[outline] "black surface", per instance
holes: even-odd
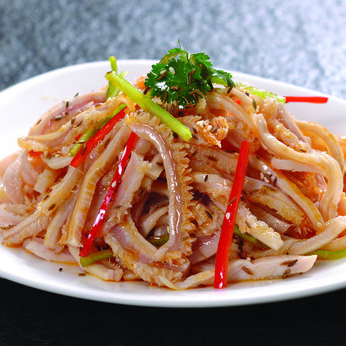
[[[108,304],[72,298],[45,292],[2,280],[0,280],[0,345],[119,345],[247,345],[280,345],[284,346],[301,345],[345,345],[345,313],[346,307],[344,290],[308,298],[278,303],[264,304],[240,307],[200,309],[184,309],[150,308]]]
[[[0,0],[0,90],[32,76],[60,67],[88,61],[105,60],[113,53],[120,58],[159,58],[180,39],[185,48],[193,52],[204,51],[210,55],[214,65],[287,82],[346,98],[346,1],[340,1],[209,1],[92,1],[72,1],[66,0],[52,1]],[[89,301],[52,294],[0,279],[0,345],[237,345],[346,345],[345,332],[346,290],[292,301],[241,307],[202,309],[165,309],[124,306]]]

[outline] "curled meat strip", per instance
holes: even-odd
[[[321,201],[321,212],[325,220],[335,217],[337,212],[337,206],[340,200],[341,194],[343,190],[343,174],[337,161],[326,153],[314,151],[303,153],[290,148],[279,141],[268,131],[264,117],[257,113],[254,117],[255,122],[259,130],[261,141],[267,150],[279,158],[285,159],[318,166],[324,173],[324,175],[328,181],[326,189]]]
[[[187,190],[186,181],[184,181],[184,172],[187,166],[184,157],[180,157],[182,151],[172,149],[173,141],[173,137],[171,133],[169,138],[165,137],[165,131],[169,133],[166,128],[162,125],[151,126],[150,123],[155,124],[156,118],[154,122],[147,119],[146,124],[137,118],[137,122],[128,122],[130,127],[139,137],[148,141],[154,146],[161,156],[166,176],[169,195],[168,222],[169,241],[160,248],[156,255],[157,260],[162,259],[167,251],[182,251],[182,240],[183,232],[187,219],[188,212],[186,204],[192,196]],[[181,143],[174,144],[175,148],[183,148]]]

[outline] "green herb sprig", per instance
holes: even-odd
[[[163,57],[159,63],[153,65],[151,70],[148,74],[144,84],[152,97],[159,97],[163,102],[168,103],[176,101],[179,106],[183,107],[191,104],[193,105],[197,103],[199,99],[205,96],[207,92],[213,90],[213,84],[218,84],[230,88],[236,87],[231,74],[222,70],[214,69],[210,61],[210,57],[204,53],[200,53],[190,54],[180,47],[169,50],[167,54]]]

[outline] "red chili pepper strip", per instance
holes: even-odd
[[[43,152],[39,151],[30,150],[28,153],[30,157],[35,158],[40,158],[41,154],[43,154]]]
[[[97,145],[99,142],[103,140],[108,133],[112,130],[116,123],[120,121],[125,115],[125,108],[123,109],[110,119],[100,130],[96,132],[96,134],[87,141],[84,147],[80,149],[71,162],[70,165],[76,168],[81,164],[90,153]]]
[[[233,183],[229,199],[229,203],[227,207],[223,222],[216,256],[215,271],[214,288],[220,289],[227,286],[227,280],[228,264],[230,255],[230,251],[237,212],[240,199],[246,174],[246,170],[249,156],[249,150],[250,146],[248,141],[243,141],[241,147]]]
[[[228,141],[227,139],[223,139],[222,141],[221,139],[221,146],[222,150],[227,151],[234,151],[234,146],[231,146],[233,145],[229,142]]]
[[[305,102],[310,103],[323,104],[328,102],[328,97],[316,96],[284,96],[285,100],[285,103],[294,102]]]
[[[115,173],[111,183],[108,189],[105,197],[97,216],[85,242],[80,252],[80,257],[84,257],[88,255],[91,246],[93,241],[99,232],[99,230],[103,222],[109,205],[118,187],[120,181],[125,169],[130,155],[133,149],[138,136],[132,132],[128,140],[122,155],[119,162]]]

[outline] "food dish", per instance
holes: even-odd
[[[244,283],[233,285],[223,293],[216,292],[212,289],[200,289],[193,292],[175,292],[169,293],[165,290],[150,287],[149,290],[155,297],[148,298],[148,293],[140,292],[144,287],[144,291],[148,292],[146,285],[134,283],[121,283],[110,296],[105,294],[98,297],[94,290],[85,291],[84,282],[95,283],[94,278],[77,278],[81,285],[79,292],[70,287],[62,285],[55,285],[61,293],[101,300],[129,303],[127,299],[131,297],[130,290],[134,287],[140,294],[140,299],[136,294],[132,296],[134,304],[171,306],[179,304],[189,306],[208,305],[233,305],[256,302],[270,301],[315,293],[342,286],[343,281],[335,277],[330,279],[329,284],[321,283],[318,279],[319,275],[316,276],[317,282],[316,287],[310,286],[308,280],[315,272],[324,271],[325,264],[319,266],[304,278],[293,278],[288,281],[278,282],[268,286],[264,283],[259,282],[250,284]],[[104,85],[103,75],[109,68],[107,63],[97,63],[72,67],[53,72],[33,79],[1,93],[0,104],[0,109],[7,113],[13,114],[13,100],[20,95],[21,99],[28,97],[28,102],[33,105],[32,112],[28,110],[28,104],[23,101],[23,111],[18,107],[18,114],[33,114],[33,117],[22,123],[20,129],[15,129],[20,132],[10,134],[4,138],[2,143],[9,143],[9,138],[13,139],[25,133],[35,119],[48,108],[60,100],[73,95],[78,91],[82,93],[96,88]],[[312,92],[275,82],[263,80],[259,78],[238,74],[234,74],[234,80],[247,81],[251,84],[283,94],[298,95],[304,94],[317,95]],[[54,291],[54,287],[32,275],[32,279],[23,276],[27,271],[15,274],[3,268],[1,273],[6,277],[42,288]],[[305,114],[299,114],[299,110],[305,111],[314,107],[314,116],[321,116],[321,119],[312,119],[320,122],[336,133],[340,133],[340,121],[336,129],[332,128],[333,123],[323,123],[331,119],[323,119],[326,110],[317,109],[321,106],[291,105],[298,110],[294,112],[297,118],[303,119]],[[119,69],[131,71],[130,79],[148,71],[152,62],[138,62],[119,62]],[[331,98],[329,104],[325,107],[333,107],[334,119],[341,119],[342,109],[345,105],[344,101]],[[20,250],[6,249],[0,251],[2,255],[11,253],[10,258],[15,258],[23,256],[29,256],[29,263],[36,260],[26,253],[22,254]],[[250,296],[243,291],[238,297],[234,296],[230,297],[228,292],[235,292],[249,286],[253,286]],[[59,278],[69,276],[71,270],[64,269],[60,274],[57,270],[51,273],[54,277],[53,281]],[[295,286],[299,282],[305,282],[305,288],[299,294]],[[73,77],[74,82],[78,80],[79,85],[64,84],[68,77]],[[328,262],[328,266],[332,269],[341,265],[340,262]],[[46,103],[40,111],[36,103],[38,99]],[[113,287],[117,285],[100,282],[96,286]],[[126,290],[118,295],[117,290],[126,286]],[[52,93],[46,88],[50,85],[55,85]],[[286,290],[281,287],[287,287],[288,282],[292,283],[290,289]],[[279,293],[272,292],[271,286],[275,286]],[[54,264],[48,263],[49,267],[59,269]],[[7,148],[6,154],[12,152],[13,148]],[[48,101],[47,96],[56,98]],[[262,285],[267,286],[265,290],[261,290]],[[9,124],[8,130],[15,128]],[[62,94],[59,85],[64,87]],[[16,114],[10,119],[16,119]],[[46,266],[41,263],[39,267]],[[158,296],[157,291],[161,292]],[[298,290],[302,289],[301,285]]]

